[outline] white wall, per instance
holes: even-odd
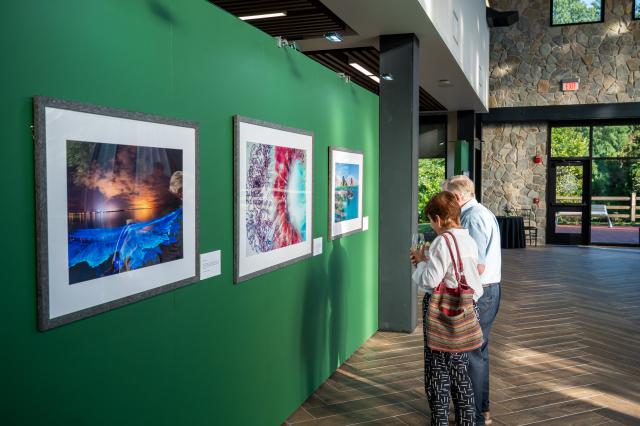
[[[486,108],[488,107],[489,29],[486,22],[486,5],[485,0],[418,0],[456,60],[470,83]]]

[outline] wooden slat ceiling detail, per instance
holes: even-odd
[[[378,50],[372,47],[359,48],[335,50],[311,51],[304,53],[311,58],[338,73],[344,73],[351,77],[351,81],[374,93],[379,94],[379,84],[349,65],[350,61],[355,61],[375,75],[379,75],[379,54]],[[447,109],[425,90],[420,86],[419,100],[420,106],[420,111],[444,111]]]
[[[247,22],[274,37],[281,36],[291,41],[309,38],[316,38],[323,37],[325,33],[334,31],[344,35],[356,34],[355,32],[318,0],[208,0],[236,17],[281,12],[286,12],[288,16],[248,21]],[[378,95],[380,86],[374,81],[349,65],[350,57],[375,75],[379,75],[379,54],[378,49],[371,47],[344,49],[308,52],[303,53],[336,72],[342,72],[351,77],[352,81]],[[420,87],[420,111],[442,111],[447,110],[439,102]]]
[[[325,33],[334,31],[346,35],[355,33],[345,23],[318,0],[208,0],[212,3],[238,17],[242,16],[282,12],[286,12],[287,16],[249,21],[249,23],[274,37],[280,36],[290,40],[298,40],[306,38],[313,38],[322,37]]]

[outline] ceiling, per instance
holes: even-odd
[[[350,76],[352,81],[369,90],[377,94],[379,93],[379,84],[349,65],[352,61],[356,62],[371,72],[375,75],[380,75],[379,64],[379,50],[373,47],[363,47],[361,48],[343,49],[312,51],[308,51],[304,52],[306,55],[329,68],[338,73],[344,73]],[[420,111],[444,111],[447,109],[421,87],[420,88],[419,99]]]
[[[355,33],[346,24],[321,2],[317,0],[208,0],[212,3],[238,17],[279,12],[285,12],[286,16],[246,21],[252,25],[273,36],[280,36],[292,41],[302,39],[323,37],[326,32],[338,32],[344,35]]]
[[[370,71],[376,75],[379,71],[379,35],[413,33],[420,39],[420,80],[421,84],[420,97],[421,112],[472,109],[478,111],[485,108],[462,71],[418,0],[393,1],[393,8],[387,0],[208,0],[238,17],[243,16],[286,11],[286,16],[246,21],[274,37],[279,36],[295,42],[302,52],[336,72],[342,72],[350,76],[352,81],[373,92],[378,94],[378,84],[348,65],[350,56],[370,66]],[[338,31],[345,39],[340,43],[334,43],[324,39],[324,33]],[[441,88],[437,82],[443,78],[452,82],[451,86]]]

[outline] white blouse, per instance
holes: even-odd
[[[441,235],[435,238],[429,249],[429,260],[418,264],[412,278],[420,288],[429,293],[444,280],[446,286],[450,288],[456,288],[457,284],[455,276],[454,268],[448,248],[443,236]],[[469,234],[468,229],[451,229],[450,231],[456,238],[462,259],[464,273],[467,283],[474,291],[474,300],[476,301],[482,296],[483,292],[480,276],[477,269],[478,261],[478,250],[475,242]],[[454,257],[457,262],[457,253],[451,236],[447,236],[451,245]]]

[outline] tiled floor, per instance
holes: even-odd
[[[495,425],[640,425],[640,250],[564,247],[546,247],[504,251],[503,294],[501,309],[492,333],[491,362],[492,412]],[[429,416],[423,385],[422,329],[420,325],[413,334],[379,332],[368,341],[287,420],[286,424],[307,425],[429,425]]]

